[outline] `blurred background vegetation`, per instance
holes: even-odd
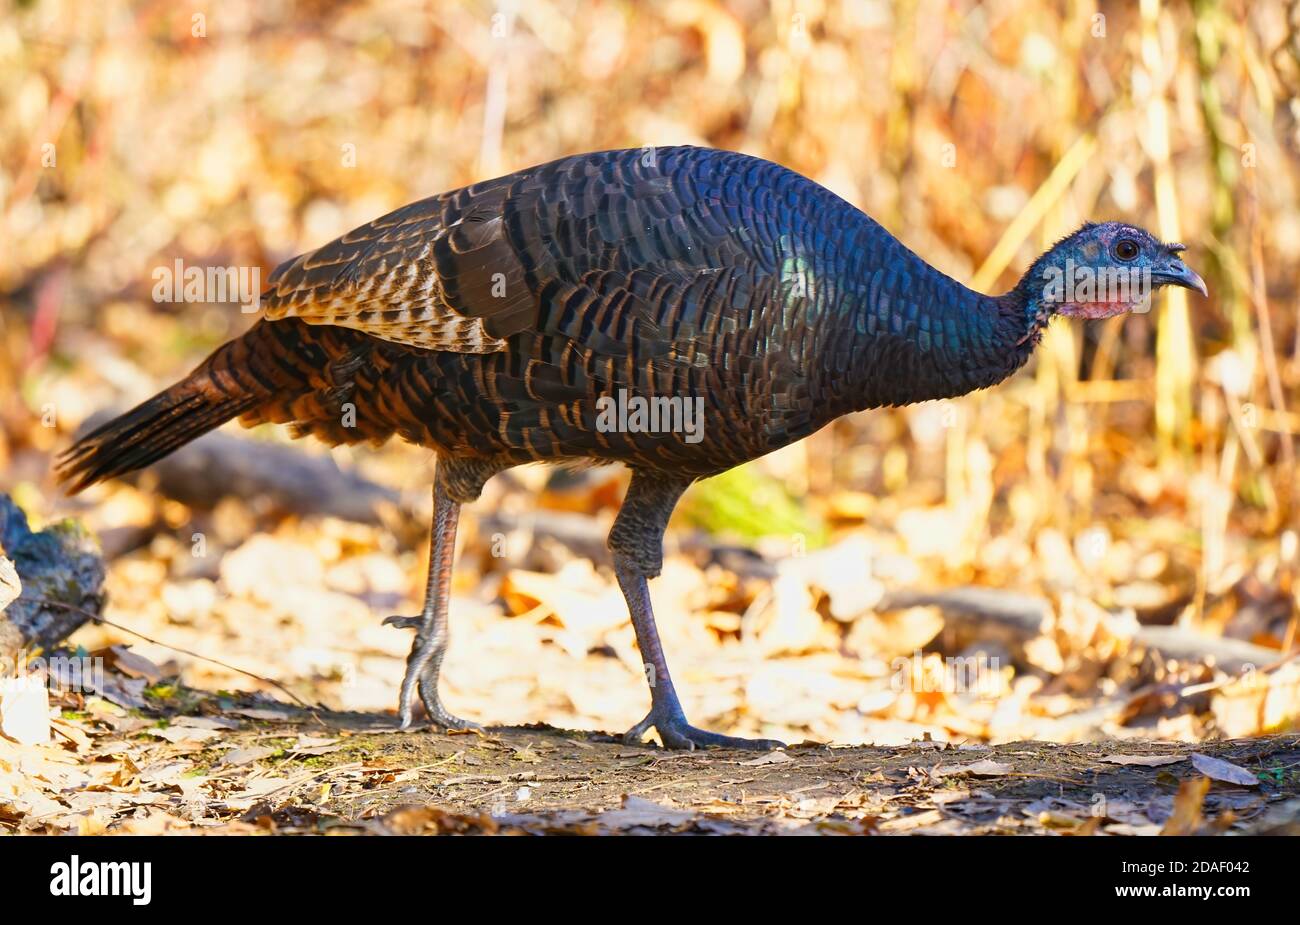
[[[408,201],[567,154],[601,148],[692,143],[742,150],[794,167],[861,207],[936,267],[989,292],[1008,289],[1038,252],[1085,220],[1124,219],[1188,245],[1187,259],[1209,282],[1209,300],[1169,291],[1151,313],[1086,324],[1056,321],[1027,371],[995,390],[949,402],[851,416],[800,444],[692,490],[677,529],[753,541],[774,557],[863,535],[907,557],[913,580],[934,586],[973,583],[1082,597],[1139,618],[1247,639],[1285,655],[1296,646],[1296,433],[1300,431],[1300,3],[1224,0],[1018,3],[953,0],[730,0],[477,2],[225,0],[221,3],[4,1],[0,42],[0,480],[37,518],[75,512],[100,530],[148,526],[147,561],[115,577],[118,614],[176,622],[155,589],[181,577],[167,555],[209,516],[142,488],[107,487],[71,504],[53,489],[48,461],[93,410],[143,399],[251,322],[235,305],[156,304],[152,271],[181,257],[189,264],[260,266],[263,281],[277,263]],[[524,470],[480,506],[567,507],[609,522],[620,473],[601,470],[589,492],[536,494],[547,476]],[[418,495],[427,490],[430,453],[398,446],[334,451],[335,458]],[[420,552],[390,545],[415,598],[422,583]],[[489,561],[467,567],[463,590],[503,570]],[[712,601],[711,610],[744,612],[748,604]],[[597,715],[581,705],[544,716]],[[718,638],[741,631],[719,617]]]

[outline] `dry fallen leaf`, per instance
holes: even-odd
[[[185,727],[210,730],[239,730],[242,726],[238,721],[216,717],[202,716],[182,716],[171,719],[171,725]]]
[[[514,570],[507,574],[501,592],[515,613],[528,613],[540,608],[566,627],[586,635],[596,636],[623,624],[627,619],[618,587],[602,582],[588,563],[575,563],[558,575]]]
[[[988,758],[968,764],[960,765],[938,766],[931,772],[934,777],[943,777],[967,774],[978,776],[998,776],[1010,773],[1014,770],[1011,764],[995,761]]]
[[[92,740],[82,729],[79,724],[64,719],[60,717],[56,717],[49,720],[49,724],[53,730],[73,744],[78,751],[84,753],[89,751],[92,747]]]
[[[1108,834],[1126,836],[1148,837],[1163,834],[1160,826],[1153,823],[1148,824],[1115,823],[1106,825],[1104,831]]]
[[[140,786],[139,778],[140,774],[140,769],[130,757],[123,755],[107,781],[107,786],[125,792],[134,792],[139,790]]]
[[[1117,765],[1151,767],[1161,766],[1176,763],[1186,760],[1186,756],[1170,755],[1130,755],[1115,754],[1102,757],[1098,761]]]
[[[926,827],[943,821],[944,817],[939,810],[926,810],[911,815],[894,817],[880,824],[880,830],[890,832],[901,832]]]
[[[389,830],[399,835],[444,834],[494,834],[497,830],[497,823],[490,815],[482,814],[477,815],[452,813],[435,806],[402,806],[383,817],[381,821]]]
[[[1247,673],[1233,682],[1213,692],[1211,706],[1216,725],[1226,736],[1235,738],[1285,730],[1300,713],[1300,662],[1291,661],[1270,670]]]
[[[339,737],[321,737],[298,733],[295,749],[315,748],[332,745],[339,741]]]
[[[220,736],[220,732],[216,730],[196,728],[181,726],[170,726],[166,728],[145,730],[146,734],[164,739],[175,744],[200,744]]]
[[[294,713],[291,707],[286,706],[281,708],[232,708],[228,712],[232,714],[257,720],[273,722],[291,723],[302,722],[302,718]]]
[[[344,747],[339,738],[316,737],[303,734],[299,734],[296,744],[285,751],[294,756],[318,756],[328,754],[342,750]]]
[[[160,681],[164,672],[152,661],[133,651],[126,645],[115,645],[96,654],[103,656],[109,666],[132,678],[144,678],[151,684]]]
[[[1093,816],[1087,819],[1069,834],[1075,836],[1091,836],[1096,834],[1101,825],[1102,821],[1101,817]]]
[[[192,830],[192,822],[156,808],[146,808],[138,812],[136,817],[122,820],[114,829],[118,832],[135,835],[159,835],[176,830]]]
[[[1050,810],[1044,810],[1038,814],[1037,819],[1038,823],[1046,828],[1061,829],[1077,829],[1085,820],[1065,812]],[[1095,823],[1099,820],[1095,817],[1089,817],[1087,821]]]
[[[268,777],[246,780],[246,785],[242,791],[232,792],[226,796],[225,801],[228,808],[240,811],[247,810],[259,801],[272,795],[287,792],[294,786],[303,782],[313,776],[309,773],[297,775],[293,778],[277,777]]]
[[[738,762],[740,765],[752,767],[786,763],[794,760],[786,753],[780,750],[773,750],[762,755],[754,759],[747,761]]]
[[[1192,753],[1191,760],[1194,768],[1209,778],[1223,782],[1249,787],[1257,786],[1259,781],[1256,776],[1245,769],[1228,761],[1197,753]]]
[[[1174,799],[1173,811],[1160,832],[1161,835],[1191,835],[1200,829],[1204,822],[1201,810],[1202,804],[1210,786],[1210,780],[1206,777],[1198,777],[1182,782]]]
[[[629,795],[624,797],[621,808],[602,812],[597,820],[612,829],[680,827],[693,821],[697,818],[695,813],[668,807],[640,797]]]
[[[238,767],[252,763],[274,754],[278,750],[265,746],[253,746],[234,749],[226,753],[222,758],[220,764],[226,767]]]
[[[104,682],[97,692],[106,700],[118,706],[130,709],[147,709],[148,704],[144,697],[144,691],[148,685],[145,678],[128,679],[113,674],[105,678]]]

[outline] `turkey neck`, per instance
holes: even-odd
[[[852,258],[842,271],[839,310],[828,312],[827,336],[822,340],[823,394],[836,413],[953,397],[994,385],[1010,376],[1026,362],[1039,339],[1045,318],[1038,317],[1025,285],[997,297],[980,294],[935,269],[896,240],[865,214]]]

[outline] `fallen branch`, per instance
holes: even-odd
[[[298,448],[213,432],[188,444],[150,466],[144,474],[136,473],[123,477],[134,482],[143,477],[156,479],[159,494],[198,508],[211,508],[224,498],[263,499],[278,510],[295,515],[324,515],[366,524],[381,524],[383,508],[398,506],[401,493],[338,466],[331,456],[307,454]],[[95,414],[81,429],[86,432],[114,415]]]
[[[991,588],[969,586],[938,591],[903,590],[887,593],[878,606],[879,610],[886,611],[921,606],[937,606],[951,624],[962,630],[977,633],[983,638],[991,631],[1018,645],[1041,634],[1053,611],[1051,602],[1041,597]],[[1210,659],[1224,672],[1235,674],[1252,667],[1261,668],[1277,661],[1283,653],[1241,640],[1208,636],[1183,627],[1141,625],[1131,637],[1136,644],[1159,652],[1168,658],[1186,661],[1205,661]]]
[[[35,534],[22,511],[6,494],[0,494],[0,554],[13,562],[11,569],[0,569],[0,582],[4,587],[0,602],[0,665],[12,666],[23,649],[52,649],[90,619],[96,618],[103,606],[104,563],[92,539],[73,521],[63,521]]]

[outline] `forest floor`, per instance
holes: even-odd
[[[367,816],[396,831],[466,830],[487,833],[560,833],[595,834],[663,831],[700,834],[1043,834],[1048,832],[1138,834],[1163,830],[1221,832],[1259,822],[1272,801],[1300,795],[1300,736],[1223,743],[1202,749],[1203,754],[1274,776],[1273,785],[1227,786],[1206,794],[1193,785],[1178,796],[1183,777],[1194,774],[1189,746],[1152,747],[1147,742],[1064,746],[1039,742],[952,748],[929,741],[901,747],[835,747],[813,744],[765,754],[727,750],[677,754],[653,747],[630,747],[608,737],[549,729],[502,729],[464,736],[368,733],[356,734],[326,777],[349,762],[420,769],[409,783],[351,790],[325,801],[318,810],[339,817],[325,824],[346,824]],[[1121,763],[1160,758],[1155,766]]]
[[[119,715],[68,715],[56,724],[67,757],[50,759],[53,750],[0,742],[0,758],[46,786],[46,794],[26,792],[20,814],[0,809],[0,821],[22,830],[194,834],[652,834],[1188,834],[1253,833],[1300,834],[1300,735],[1283,735],[1189,745],[1138,740],[1065,745],[1037,741],[957,745],[927,740],[889,747],[805,744],[770,752],[722,750],[673,753],[653,745],[631,746],[610,735],[544,727],[505,727],[448,734],[423,728],[397,732],[391,715],[318,711],[287,707],[259,696],[214,695],[177,687],[158,707]]]

